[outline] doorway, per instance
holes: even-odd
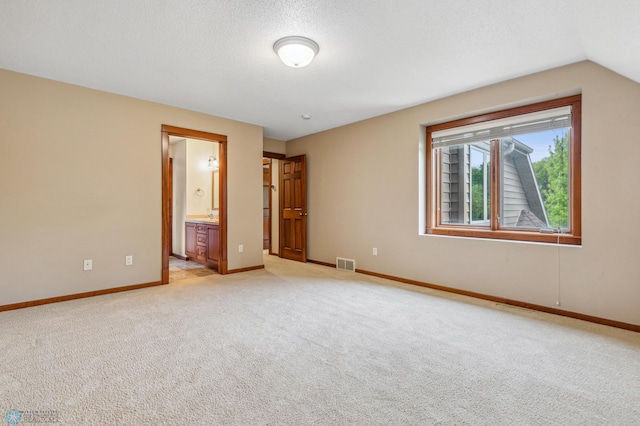
[[[170,238],[169,283],[198,276],[207,276],[216,272],[219,247],[218,216],[219,208],[219,165],[219,143],[169,135],[170,170],[169,178],[172,182],[171,200],[172,212]],[[212,248],[208,245],[209,235],[199,235],[197,243],[195,230],[197,224],[204,225],[199,228],[201,234],[206,234],[209,227],[215,231],[212,237]],[[209,252],[213,261],[209,261]]]
[[[223,135],[182,128],[166,125],[162,125],[162,218],[162,262],[161,281],[164,285],[169,282],[169,265],[172,248],[171,244],[173,203],[172,202],[172,176],[170,168],[170,158],[169,153],[170,137],[188,138],[208,142],[218,142],[218,157],[219,169],[217,175],[217,182],[219,206],[219,240],[217,256],[218,260],[218,273],[223,274],[227,273],[227,153],[227,137]]]

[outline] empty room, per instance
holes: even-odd
[[[640,3],[627,0],[333,1],[47,1],[0,1],[0,424],[370,425],[374,424],[637,425],[640,420],[640,223],[633,214],[640,210],[640,119]]]

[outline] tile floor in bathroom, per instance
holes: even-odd
[[[169,283],[191,278],[202,277],[217,274],[215,270],[205,267],[200,264],[195,262],[182,260],[173,256],[170,256],[169,261]]]

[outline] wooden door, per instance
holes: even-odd
[[[307,215],[306,192],[306,155],[295,156],[281,160],[279,180],[280,184],[280,223],[279,236],[280,256],[287,259],[306,262],[306,233]]]

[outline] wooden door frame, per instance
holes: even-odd
[[[269,223],[269,233],[270,237],[269,254],[279,256],[280,252],[279,246],[277,252],[273,252],[273,228],[272,224],[273,220],[273,210],[274,206],[272,185],[273,185],[273,160],[281,160],[286,158],[285,154],[278,153],[266,151],[263,151],[263,159],[267,158],[271,160],[270,166],[270,173],[271,179],[269,187],[269,212],[270,216]],[[280,212],[278,212],[278,221],[279,219]],[[279,200],[276,201],[279,207]],[[275,178],[279,180],[279,176]]]
[[[169,137],[174,136],[213,142],[217,142],[219,146],[218,158],[219,162],[219,213],[220,247],[218,273],[223,274],[228,273],[227,254],[227,136],[218,134],[182,128],[163,124],[161,128],[162,166],[162,260],[161,283],[166,285],[169,281],[169,256],[171,252],[169,233],[171,229],[170,216],[172,207],[169,203],[170,194],[169,163]]]
[[[268,227],[268,250],[269,254],[272,254],[272,188],[272,160],[269,158],[263,157],[263,170],[267,165],[268,173],[268,180],[267,184],[268,192],[268,221],[267,225]],[[265,186],[263,181],[263,188]],[[264,210],[263,212],[263,219],[264,217]],[[264,198],[264,192],[263,195]]]
[[[167,178],[169,182],[168,183],[168,199],[167,204],[172,207],[168,209],[169,218],[168,221],[168,228],[167,230],[169,242],[168,241],[169,251],[170,255],[176,255],[173,252],[173,189],[173,160],[170,156],[169,161],[169,166]]]

